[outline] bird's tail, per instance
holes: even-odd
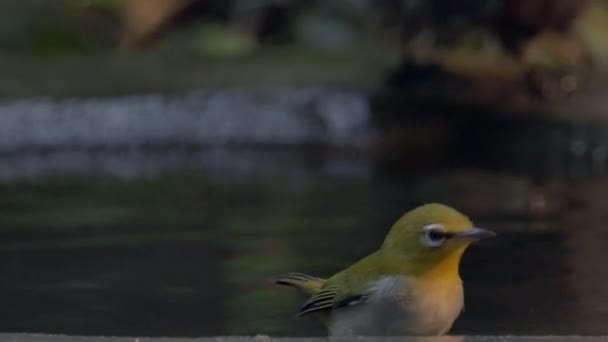
[[[288,273],[280,276],[275,282],[277,284],[296,288],[305,293],[312,296],[318,292],[324,284],[326,280],[321,278],[315,277],[300,273]]]

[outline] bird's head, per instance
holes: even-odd
[[[399,263],[399,268],[404,268],[408,273],[417,274],[436,269],[440,266],[449,267],[457,272],[459,262],[464,251],[472,242],[482,239],[495,236],[495,232],[475,227],[469,218],[449,206],[438,204],[427,204],[416,208],[406,213],[394,224],[386,237],[381,249],[385,254],[391,256],[392,262]]]

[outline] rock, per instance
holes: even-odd
[[[240,87],[220,90],[201,90],[182,95],[169,96],[160,94],[138,95],[109,98],[16,100],[0,104],[0,117],[4,118],[0,129],[0,151],[11,152],[26,148],[43,149],[72,148],[113,148],[180,145],[215,146],[235,144],[281,145],[316,144],[339,146],[365,146],[370,129],[368,121],[370,115],[366,95],[360,92],[331,90],[312,88],[271,88]]]

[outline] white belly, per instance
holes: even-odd
[[[422,285],[416,284],[401,276],[391,276],[383,278],[374,284],[366,302],[359,305],[337,309],[333,313],[330,331],[330,336],[387,336],[410,335],[424,336],[445,334],[463,309],[463,289],[459,278],[449,286],[445,284]]]

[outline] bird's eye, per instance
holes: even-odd
[[[444,244],[448,237],[448,235],[445,230],[444,226],[437,224],[432,224],[424,227],[422,234],[422,242],[425,246],[430,247],[439,247]]]

